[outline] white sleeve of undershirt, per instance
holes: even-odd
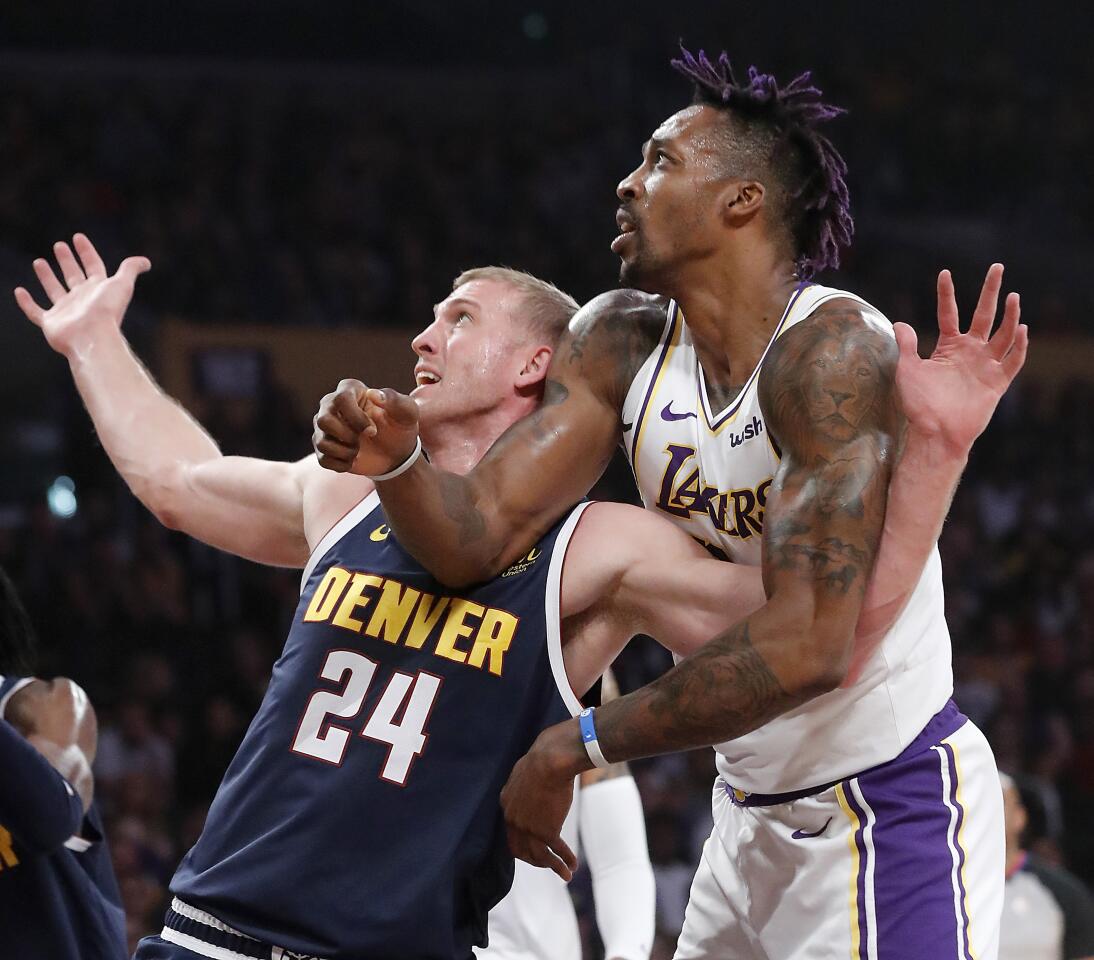
[[[631,775],[602,781],[582,788],[579,815],[579,828],[581,843],[591,874],[598,927],[604,944],[606,960],[648,960],[653,941],[655,922],[655,892],[653,871],[648,852],[643,810],[637,786]]]

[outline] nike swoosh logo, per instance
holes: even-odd
[[[622,432],[625,433],[630,432],[634,425],[634,421],[622,423]]]
[[[816,838],[824,834],[831,822],[831,816],[820,829],[814,832],[809,832],[801,830],[795,830],[792,834],[792,839],[798,840],[803,839],[811,839]]]
[[[661,416],[663,420],[670,422],[684,420],[690,418],[695,418],[698,416],[693,412],[689,412],[681,414],[673,413],[671,409],[671,401],[661,410]]]

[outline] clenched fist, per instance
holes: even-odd
[[[418,407],[414,400],[389,388],[373,389],[356,379],[341,380],[335,391],[324,396],[313,422],[313,446],[322,467],[338,472],[350,472],[366,476],[377,476],[395,469],[413,453],[418,437]]]

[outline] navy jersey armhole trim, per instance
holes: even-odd
[[[302,594],[312,573],[319,562],[330,550],[337,543],[380,505],[378,492],[374,489],[354,506],[337,522],[328,531],[320,540],[312,552],[302,573],[300,588]]]

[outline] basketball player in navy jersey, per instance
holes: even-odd
[[[108,453],[134,491],[164,522],[238,554],[274,564],[305,566],[300,607],[265,699],[213,803],[205,830],[171,884],[176,897],[161,936],[144,942],[139,956],[269,956],[469,958],[472,944],[482,942],[487,910],[505,891],[512,866],[501,827],[498,794],[510,767],[544,726],[579,709],[578,699],[637,628],[671,639],[681,653],[703,640],[724,620],[724,593],[734,593],[742,614],[762,598],[758,578],[745,570],[739,590],[724,578],[738,572],[711,560],[684,535],[666,546],[656,530],[658,568],[643,531],[656,518],[617,504],[597,504],[575,533],[579,509],[493,581],[454,595],[442,589],[403,552],[389,531],[368,480],[325,472],[312,457],[293,465],[222,456],[209,436],[150,380],[118,330],[144,259],[128,259],[111,278],[87,238],[75,237],[79,261],[65,244],[56,248],[64,285],[43,260],[34,265],[53,308],[45,312],[21,289],[18,302],[56,350],[64,353]],[[553,343],[578,305],[551,286],[514,271],[486,269],[463,274],[415,345],[430,452],[452,469],[466,469],[512,420],[534,409]],[[622,919],[612,939],[618,957],[638,957],[649,948],[643,926]],[[627,538],[612,537],[619,560],[603,549],[604,532],[620,524],[619,511],[638,514]],[[691,603],[693,616],[676,627],[662,622],[670,595]],[[612,813],[641,837],[641,807],[614,804]]]
[[[16,301],[68,364],[106,451],[136,495],[166,523],[234,553],[269,563],[304,567],[300,604],[262,704],[211,806],[205,830],[172,881],[173,903],[160,937],[143,942],[139,957],[470,958],[472,945],[482,943],[487,911],[504,893],[512,870],[497,799],[509,770],[542,728],[579,711],[579,700],[634,633],[651,633],[681,656],[693,652],[718,630],[763,603],[759,570],[713,559],[689,537],[651,512],[619,504],[579,505],[493,579],[453,592],[442,587],[401,548],[375,495],[375,479],[327,472],[311,457],[294,464],[222,456],[211,438],[153,382],[122,337],[119,327],[146,259],[128,258],[111,277],[86,236],[54,247],[64,282],[43,259],[34,267],[52,307],[45,311],[20,287]],[[548,284],[515,271],[487,268],[462,274],[414,344],[423,438],[435,463],[456,475],[469,469],[506,428],[538,407],[553,346],[577,304]],[[337,410],[338,422],[361,432],[368,425],[359,406]],[[355,462],[364,473],[377,472],[366,453]],[[319,417],[319,428],[333,429],[330,413]],[[888,560],[898,570],[904,545]]]
[[[0,569],[0,771],[0,953],[3,957],[58,960],[119,960],[127,955],[125,921],[118,887],[103,838],[101,818],[94,803],[94,785],[91,768],[97,745],[96,715],[82,688],[63,676],[47,681],[35,678],[36,640],[29,619],[7,574]]]
[[[370,422],[358,437],[316,434],[324,464],[346,471],[364,449],[398,473],[377,487],[399,541],[445,583],[471,582],[502,568],[590,487],[622,440],[646,505],[726,558],[763,568],[766,605],[655,682],[582,719],[548,729],[514,771],[503,797],[512,848],[523,859],[567,873],[574,859],[559,834],[575,775],[593,765],[717,743],[716,824],[696,878],[677,957],[920,957],[995,956],[1002,888],[1002,814],[991,751],[980,732],[951,703],[952,677],[935,538],[969,450],[1024,360],[1027,340],[1015,293],[1008,297],[1000,330],[991,335],[1003,268],[991,268],[968,334],[960,333],[949,273],[939,276],[939,343],[930,361],[919,360],[911,327],[891,324],[860,297],[814,283],[815,272],[834,265],[852,230],[842,157],[818,128],[837,114],[804,75],[785,85],[753,69],[739,82],[724,55],[716,62],[686,52],[674,65],[695,85],[695,102],[666,120],[643,147],[641,165],[618,186],[621,279],[639,289],[604,294],[576,315],[552,365],[541,409],[509,431],[476,468],[455,477],[414,455],[416,407],[398,394],[346,384],[351,400],[365,398]],[[872,632],[864,623],[862,602],[882,543],[913,531],[923,539],[900,574],[874,577],[873,590],[889,593],[888,621]]]

